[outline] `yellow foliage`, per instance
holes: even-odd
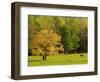
[[[58,53],[58,50],[61,50],[59,49],[64,47],[62,46],[63,47],[57,46],[57,44],[61,44],[61,36],[54,32],[52,31],[54,30],[49,30],[45,29],[43,30],[42,30],[35,35],[32,42],[32,50],[33,54],[37,54],[35,55],[39,54],[43,54],[41,55],[53,53]]]

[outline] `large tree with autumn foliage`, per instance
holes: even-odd
[[[43,60],[46,60],[46,57],[49,55],[53,55],[61,53],[63,53],[64,49],[62,44],[61,43],[61,36],[59,35],[55,32],[52,30],[44,29],[39,32],[37,32],[37,33],[34,37],[32,41],[32,54],[37,55],[41,55],[43,58]]]

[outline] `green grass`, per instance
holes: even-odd
[[[42,66],[55,65],[66,65],[79,64],[87,64],[88,62],[87,58],[88,60],[87,53],[82,54],[85,56],[80,56],[80,54],[73,54],[63,55],[59,55],[47,56],[47,58],[44,62],[42,59],[42,56],[28,56],[28,66]]]

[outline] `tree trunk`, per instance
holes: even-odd
[[[43,61],[47,60],[46,59],[46,55],[43,56]]]

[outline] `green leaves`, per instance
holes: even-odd
[[[63,53],[68,53],[72,52],[73,54],[73,51],[78,52],[87,52],[87,39],[88,33],[87,29],[88,25],[88,18],[86,17],[67,17],[61,16],[63,17],[59,16],[35,16],[29,15],[28,18],[28,47],[31,53],[32,53],[32,49],[33,47],[32,43],[33,39],[37,38],[38,39],[34,41],[37,42],[39,41],[41,43],[41,41],[45,40],[43,44],[42,42],[43,45],[47,45],[46,41],[47,42],[49,39],[49,44],[52,44],[53,42],[53,46],[47,49],[50,49],[52,53],[52,50],[54,50],[54,46],[55,44],[56,45],[55,47],[57,48],[57,44],[60,44],[60,48],[62,44],[63,48],[62,46],[62,50],[61,48],[59,49],[57,49],[65,52]],[[38,51],[40,53],[41,51],[41,47]],[[57,38],[59,35],[59,41]],[[39,39],[43,38],[42,39],[42,40]],[[38,45],[37,43],[36,47]],[[43,34],[44,32],[44,36]],[[52,38],[51,36],[52,34]]]

